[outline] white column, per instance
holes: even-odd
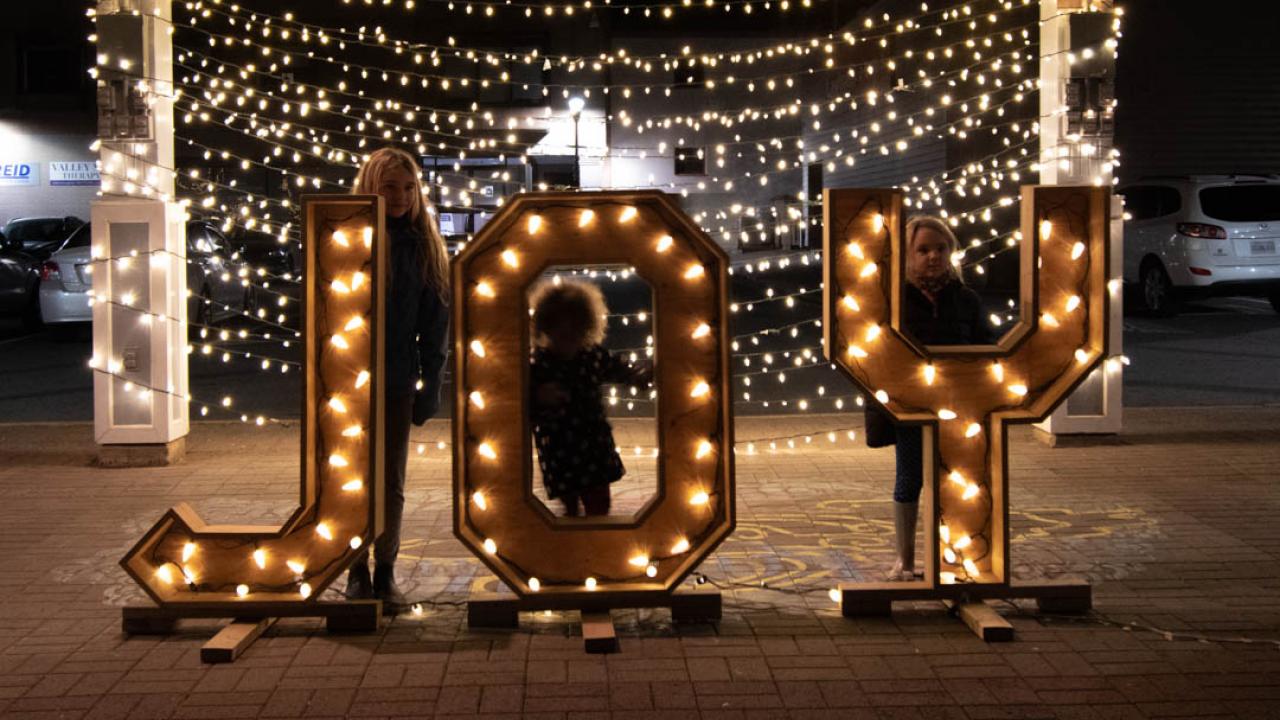
[[[1113,164],[1115,49],[1107,44],[1115,18],[1111,0],[1040,0],[1041,85],[1040,90],[1040,182],[1047,185],[1112,184]],[[1121,431],[1123,417],[1122,394],[1123,366],[1121,362],[1123,335],[1123,308],[1121,282],[1123,251],[1122,199],[1114,194],[1111,205],[1110,248],[1111,305],[1108,362],[1091,376],[1043,423],[1036,426],[1054,440],[1065,435],[1114,434]]]
[[[97,84],[102,198],[92,206],[93,352],[96,439],[101,446],[100,461],[107,464],[149,464],[171,462],[180,457],[189,428],[186,305],[185,211],[175,200],[171,0],[100,0],[96,10],[98,42]]]

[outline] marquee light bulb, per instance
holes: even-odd
[[[693,398],[700,398],[710,394],[710,386],[704,381],[699,381],[692,389],[690,395]]]
[[[491,284],[486,281],[481,281],[476,284],[476,292],[483,297],[492,298],[496,296],[496,294]]]
[[[244,584],[238,584],[235,590],[237,596],[241,598],[247,597],[250,593],[250,589],[248,585]]]
[[[1089,354],[1082,348],[1080,348],[1075,351],[1075,358],[1079,364],[1086,364],[1089,360]]]
[[[327,540],[332,540],[333,536],[332,532],[327,523],[322,522],[317,524],[316,529],[316,533],[324,539]]]
[[[341,230],[335,230],[332,235],[333,242],[342,247],[350,247],[350,242],[345,233]]]
[[[539,592],[541,588],[541,583],[537,577],[529,577],[527,584],[531,592]]]
[[[865,264],[859,274],[861,278],[865,278],[875,274],[877,271],[878,267],[875,262]]]
[[[352,273],[351,289],[354,291],[359,290],[363,285],[365,281],[365,276],[363,272],[357,271]]]
[[[308,583],[304,582],[299,585],[299,594],[301,598],[306,599],[310,597],[312,593],[312,586]]]
[[[864,359],[868,357],[869,354],[862,348],[856,344],[850,343],[847,348],[847,354],[852,357],[860,359]]]
[[[940,409],[937,413],[938,418],[945,421],[954,420],[958,415],[953,411],[949,409]]]
[[[865,336],[867,343],[874,342],[881,334],[882,330],[879,324],[873,324],[868,327]]]
[[[705,268],[700,264],[695,263],[689,266],[686,270],[683,276],[686,280],[693,280],[702,277],[705,273]]]
[[[865,254],[859,243],[855,242],[850,242],[847,247],[847,251],[849,255],[859,260],[865,259]]]
[[[339,397],[335,396],[328,401],[328,406],[334,411],[338,413],[346,413],[347,409],[345,405]]]
[[[286,562],[287,567],[296,575],[302,575],[305,571],[305,564],[299,561],[294,560],[290,560]]]
[[[959,471],[953,470],[947,475],[950,482],[962,486],[968,485],[967,481]]]
[[[710,455],[713,451],[713,447],[710,441],[706,440],[702,440],[697,447],[695,454],[695,459],[702,459]]]
[[[638,212],[637,207],[629,206],[622,210],[619,217],[619,221],[623,223],[629,222],[637,216]]]
[[[966,534],[961,536],[954,542],[954,547],[962,550],[968,547],[972,544],[972,538]]]
[[[945,547],[943,551],[943,557],[946,563],[953,565],[957,563],[958,557],[954,550],[950,547]]]
[[[581,227],[585,227],[593,221],[595,215],[594,211],[590,209],[587,209],[582,211],[579,217],[578,226]]]
[[[997,361],[992,363],[991,367],[991,371],[994,377],[997,382],[1003,382],[1005,375],[1003,364]]]
[[[340,294],[346,294],[350,293],[350,289],[348,285],[341,280],[335,279],[331,282],[330,286],[332,290]]]
[[[710,326],[706,323],[700,323],[694,330],[692,334],[692,339],[699,339],[707,336],[710,334],[711,330]]]
[[[1011,393],[1020,397],[1025,397],[1028,393],[1028,389],[1026,385],[1022,384],[1012,384],[1007,387]]]
[[[1068,313],[1072,312],[1080,306],[1081,302],[1081,298],[1077,295],[1073,295],[1067,300],[1066,309]]]
[[[830,600],[834,603],[839,604],[842,602],[842,594],[838,588],[832,588],[828,590],[828,596]]]
[[[651,564],[646,567],[645,572],[646,576],[650,578],[655,578],[658,572],[658,569],[656,565]]]
[[[941,523],[939,527],[939,536],[944,543],[950,543],[950,534],[949,527],[945,523]]]
[[[970,483],[965,489],[962,495],[962,500],[970,500],[977,496],[980,492],[980,487],[975,483]]]
[[[497,552],[497,546],[495,541],[491,538],[487,538],[483,541],[483,545],[485,552],[491,555],[495,555]]]
[[[887,404],[890,398],[887,393],[883,390],[878,390],[874,393],[874,397],[882,404]]]
[[[1047,241],[1051,238],[1053,227],[1051,221],[1046,219],[1041,222],[1039,227],[1040,237],[1041,241]]]
[[[488,506],[486,496],[480,491],[475,491],[472,496],[473,503],[481,510],[487,510]]]
[[[885,219],[883,215],[877,212],[872,219],[872,224],[874,232],[879,233],[885,228]]]
[[[946,571],[939,572],[939,577],[942,584],[946,584],[948,585],[956,583],[956,575],[954,572]]]
[[[361,370],[358,374],[354,384],[355,389],[360,389],[370,381],[370,373],[366,370]]]
[[[363,481],[360,479],[352,479],[343,484],[340,488],[344,491],[351,492],[362,490],[363,486]]]
[[[1086,247],[1083,242],[1078,241],[1074,243],[1072,248],[1071,257],[1073,260],[1077,260],[1084,254]]]
[[[981,573],[975,562],[971,559],[965,557],[963,564],[965,571],[970,577],[978,577]]]
[[[924,364],[922,371],[926,385],[933,386],[937,376],[937,368],[931,364]]]
[[[166,564],[158,567],[156,570],[155,574],[158,579],[166,584],[172,584],[173,580],[172,572],[169,566]]]
[[[485,402],[482,394],[478,391],[474,391],[469,394],[469,399],[472,405],[479,409],[483,410],[485,407]]]
[[[344,331],[351,332],[360,328],[363,324],[363,319],[359,316],[353,316],[344,326]]]
[[[530,216],[527,222],[527,226],[529,234],[536,234],[543,224],[543,220],[541,216],[536,214]]]
[[[595,591],[598,585],[597,580],[593,577],[587,577],[584,584],[586,589],[589,591]]]
[[[481,358],[485,357],[486,353],[484,345],[478,340],[472,340],[469,346],[472,353]]]
[[[353,549],[358,549],[363,545],[363,540],[359,535],[351,537],[349,541],[349,546]]]
[[[342,432],[343,437],[357,437],[361,435],[363,431],[362,426],[358,425],[351,425]]]
[[[347,467],[349,463],[346,458],[339,454],[335,453],[329,456],[329,464],[334,467]]]
[[[707,492],[703,491],[699,491],[690,498],[690,504],[696,506],[703,506],[709,503],[710,498]]]
[[[252,556],[254,561],[260,569],[265,569],[266,565],[266,553],[264,549],[260,548],[253,551]]]
[[[1060,327],[1060,322],[1051,314],[1046,312],[1042,314],[1041,319],[1042,324],[1049,328],[1056,328]]]
[[[343,335],[339,334],[336,334],[331,337],[331,344],[340,349],[343,350],[349,349],[350,345]]]
[[[690,544],[688,540],[684,538],[679,538],[671,549],[671,555],[678,555],[687,552],[690,548]]]
[[[195,553],[197,548],[195,543],[191,542],[188,542],[184,544],[181,558],[183,563],[188,562]]]
[[[856,299],[853,295],[845,295],[842,300],[843,304],[849,311],[856,312],[860,312],[860,306]]]
[[[965,438],[971,438],[975,437],[981,433],[982,429],[980,423],[973,422],[968,425],[965,431]]]
[[[480,443],[478,447],[478,453],[482,456],[490,460],[496,460],[497,456],[496,452],[489,442],[485,441]]]
[[[362,236],[363,242],[366,248],[372,248],[373,235],[374,231],[371,226],[367,226],[362,229]]]
[[[501,258],[506,265],[514,269],[519,267],[519,261],[516,253],[510,249],[506,249],[501,254]]]
[[[664,235],[659,238],[656,248],[658,253],[665,253],[674,245],[674,238],[670,235]]]
[[[649,559],[647,555],[638,555],[628,559],[630,564],[637,567],[642,567],[648,565]]]

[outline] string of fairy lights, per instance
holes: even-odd
[[[417,146],[421,154],[456,152],[457,162],[434,169],[427,181],[445,205],[474,207],[482,183],[513,181],[506,166],[481,179],[458,163],[476,152],[530,163],[537,146],[514,135],[520,129],[475,103],[460,108],[456,100],[483,87],[518,86],[525,82],[509,69],[516,64],[560,73],[572,82],[539,82],[543,95],[608,95],[611,111],[597,120],[631,129],[643,142],[608,147],[611,159],[674,159],[680,147],[703,147],[718,174],[655,183],[698,203],[689,209],[696,222],[727,243],[754,233],[766,244],[787,225],[807,233],[814,222],[801,212],[775,223],[745,202],[714,207],[716,195],[735,195],[748,180],[764,185],[796,181],[803,167],[816,163],[833,172],[867,156],[905,156],[921,138],[998,140],[998,151],[903,185],[908,206],[936,208],[955,228],[986,228],[968,242],[962,264],[983,273],[982,264],[1018,247],[1018,233],[1000,230],[1001,214],[1016,198],[998,193],[1038,170],[1038,118],[1019,110],[1034,93],[1036,64],[1032,26],[1001,27],[1031,0],[945,4],[898,17],[872,16],[843,33],[702,51],[686,40],[667,52],[612,50],[595,56],[560,56],[461,46],[453,37],[435,45],[393,38],[382,28],[327,28],[287,14],[273,15],[214,0],[184,3],[188,15],[173,28],[205,39],[206,51],[180,41],[175,47],[181,77],[175,96],[179,117],[190,129],[180,139],[207,163],[226,163],[220,173],[194,167],[172,168],[181,184],[180,198],[191,213],[219,220],[225,232],[237,227],[277,235],[281,244],[297,243],[296,202],[249,191],[254,185],[226,173],[274,170],[296,188],[346,190],[346,181],[289,170],[311,164],[354,171],[370,148],[388,141]],[[734,360],[741,368],[741,405],[809,411],[821,407],[838,411],[861,402],[861,397],[829,395],[820,384],[808,398],[751,399],[751,379],[768,375],[783,385],[789,373],[823,367],[820,341],[797,347],[760,349],[764,339],[794,339],[822,322],[808,319],[753,330],[734,337]],[[289,349],[299,338],[283,310],[300,278],[251,268],[233,281],[273,294],[282,312],[235,313],[254,329],[203,327],[189,349],[195,358],[258,362],[264,372],[288,372],[297,362],[229,344],[262,342]],[[710,1],[615,5],[599,1],[578,3],[447,3],[458,10],[495,18],[523,8],[528,16],[563,18],[590,11],[673,13],[696,6],[755,12],[809,7],[811,3]],[[756,292],[749,298],[733,298],[733,313],[779,308],[804,312],[822,285]],[[822,253],[803,251],[738,262],[730,272],[745,279],[798,266],[818,269]],[[327,60],[348,44],[390,54],[403,64],[379,66]],[[259,158],[201,140],[203,127],[227,131],[264,148]],[[290,78],[298,60],[331,64],[336,70],[324,85]],[[701,99],[702,113],[661,114],[671,88]],[[648,81],[593,82],[585,75],[624,70]],[[842,48],[878,47],[875,59],[841,63]],[[781,122],[797,130],[744,138],[742,130]],[[804,98],[805,83],[831,77],[821,102]],[[395,98],[411,88],[443,101],[419,106]],[[198,404],[202,415],[240,406],[228,395],[219,402]],[[699,83],[684,82],[671,74],[693,67],[705,70]],[[487,75],[449,73],[459,62],[495,71]],[[616,313],[610,320],[625,325],[647,321],[642,313]],[[240,419],[261,424],[288,421],[241,412]],[[959,210],[943,207],[955,197],[980,202]],[[751,97],[795,96],[755,108]],[[95,372],[111,372],[110,364],[94,358]],[[1115,51],[1113,38],[1089,52]],[[119,298],[95,297],[94,301],[130,306]],[[645,404],[649,398],[614,398],[610,401]],[[215,56],[214,52],[252,56],[252,60]],[[495,193],[495,208],[510,196]],[[841,89],[836,81],[867,87]],[[747,231],[729,221],[746,220]]]

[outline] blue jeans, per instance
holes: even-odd
[[[895,502],[908,503],[915,503],[919,501],[923,483],[923,451],[922,428],[913,426],[896,426],[896,479],[893,497]]]

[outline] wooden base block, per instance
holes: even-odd
[[[983,601],[958,603],[958,615],[984,642],[1008,642],[1014,640],[1014,628],[992,608]]]
[[[983,601],[989,599],[1031,598],[1036,600],[1040,609],[1045,612],[1084,613],[1091,609],[1092,588],[1087,581],[1070,577],[1026,583],[1002,584],[973,584],[935,585],[925,581],[908,582],[844,583],[839,585],[842,613],[845,617],[890,616],[893,602],[932,600],[955,603],[961,607],[961,617],[970,623],[970,616],[979,619],[979,626],[969,623],[979,635],[990,641],[1005,641],[1004,633],[1012,634],[1012,626],[1005,630],[993,625],[989,635],[983,623],[994,617],[1007,626],[1006,622],[988,606],[983,612],[978,606],[986,607]],[[964,609],[965,604],[975,606],[968,611]]]
[[[581,617],[581,622],[585,651],[589,653],[612,653],[619,651],[619,645],[611,615],[607,612],[582,612]]]
[[[122,631],[129,635],[158,635],[171,634],[176,627],[177,619],[172,617],[148,617],[144,616],[132,617],[126,612],[122,618]]]
[[[124,632],[131,634],[152,634],[172,632],[178,620],[190,618],[236,618],[240,620],[255,620],[284,617],[325,617],[329,632],[374,632],[378,629],[381,617],[381,602],[376,599],[338,602],[282,602],[236,603],[232,609],[224,603],[197,604],[192,603],[163,606],[130,606],[122,609],[122,625]]]
[[[722,597],[720,592],[716,591],[692,590],[679,590],[671,594],[670,605],[673,623],[695,623],[716,622],[722,619]]]
[[[225,626],[201,648],[201,662],[212,664],[233,662],[242,653],[276,621],[273,617],[262,619],[237,619]]]

